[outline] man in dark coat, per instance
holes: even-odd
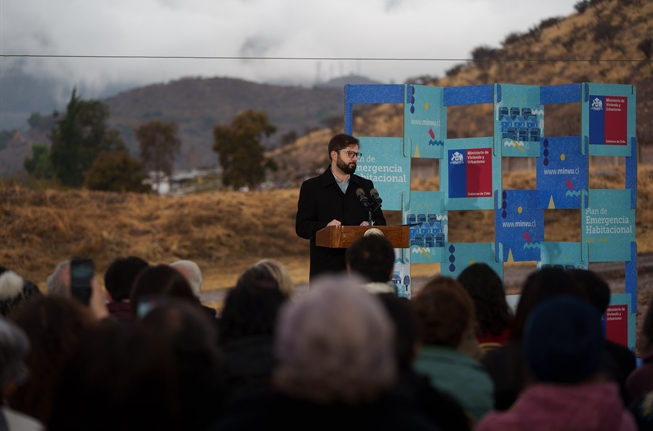
[[[301,186],[296,219],[296,233],[301,237],[310,240],[310,279],[321,273],[342,271],[346,270],[345,255],[346,249],[319,247],[315,244],[316,232],[328,226],[348,225],[353,226],[369,226],[369,212],[357,195],[356,191],[361,188],[369,200],[369,191],[374,188],[373,182],[354,174],[359,156],[359,141],[354,137],[344,134],[338,134],[331,139],[328,146],[328,151],[331,163],[323,174],[305,181]],[[372,213],[372,225],[386,225],[386,221],[380,208]]]

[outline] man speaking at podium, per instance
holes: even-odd
[[[310,280],[321,273],[346,271],[345,255],[346,249],[320,247],[316,245],[316,232],[328,226],[369,226],[370,215],[366,205],[369,201],[370,191],[375,187],[371,181],[354,174],[361,153],[359,153],[359,141],[355,137],[345,134],[338,134],[331,139],[328,146],[330,165],[321,175],[304,181],[300,190],[296,220],[296,232],[298,236],[310,240]],[[379,204],[371,214],[372,225],[387,225]]]

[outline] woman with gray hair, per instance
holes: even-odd
[[[12,323],[0,317],[0,390],[2,394],[2,405],[0,408],[0,430],[26,430],[28,431],[45,429],[43,425],[35,419],[22,413],[15,411],[4,405],[6,398],[21,384],[25,382],[28,376],[27,366],[24,361],[29,351],[29,342],[27,337],[21,329]]]
[[[272,384],[275,390],[263,395],[240,400],[229,408],[226,415],[217,422],[212,429],[217,430],[279,429],[290,430],[332,430],[343,426],[354,429],[394,430],[398,429],[433,430],[438,428],[418,412],[408,399],[388,391],[396,382],[393,324],[379,300],[362,288],[363,280],[340,276],[324,278],[314,281],[308,294],[300,302],[288,302],[281,308],[275,334],[275,352],[278,364],[273,375]]]

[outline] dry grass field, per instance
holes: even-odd
[[[32,191],[16,186],[0,186],[0,265],[13,269],[43,287],[47,276],[58,262],[76,255],[90,256],[95,260],[98,272],[101,276],[113,259],[135,254],[153,263],[170,263],[179,259],[192,259],[200,265],[206,278],[205,289],[220,289],[232,286],[241,272],[262,258],[274,258],[287,266],[295,283],[302,284],[308,281],[308,242],[296,236],[294,229],[298,189],[279,190],[260,192],[218,192],[178,197],[83,191]],[[642,253],[653,252],[653,166],[641,165],[638,172],[638,204],[636,215],[638,251]],[[457,242],[484,242],[494,240],[494,216],[492,211],[462,212],[450,212],[450,240]],[[580,241],[580,210],[546,210],[545,240],[550,241]],[[623,168],[615,168],[590,173],[590,188],[624,188]],[[535,172],[520,171],[504,175],[505,189],[534,188]],[[414,190],[438,190],[437,178],[428,180],[417,179],[411,184]],[[412,265],[413,276],[424,276],[433,273],[435,265]],[[401,218],[397,211],[388,214],[389,224],[401,224]]]

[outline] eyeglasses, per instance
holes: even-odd
[[[361,152],[357,152],[350,150],[346,150],[342,149],[338,151],[343,151],[347,153],[348,157],[353,159],[354,157],[358,158],[362,157],[362,153]]]

